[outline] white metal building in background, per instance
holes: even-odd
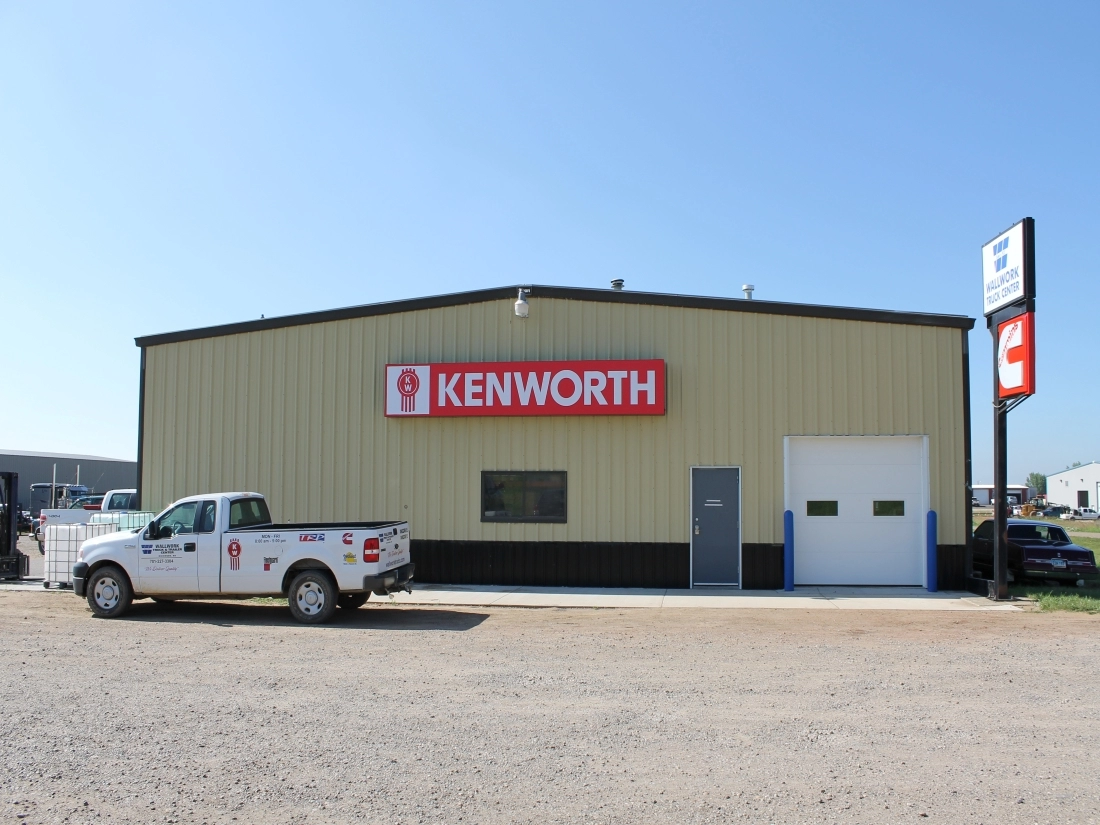
[[[1035,491],[1026,485],[1016,484],[1007,484],[1006,488],[1007,496],[1010,504],[1022,504],[1034,497]],[[978,500],[978,506],[988,507],[992,505],[994,484],[974,484],[972,488],[974,497]]]
[[[1100,498],[1100,462],[1094,461],[1047,476],[1047,498],[1050,503],[1064,505],[1073,508],[1089,507],[1096,508]]]

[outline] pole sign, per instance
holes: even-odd
[[[1035,392],[1035,264],[1034,219],[1026,217],[982,246],[984,315],[993,340],[994,501],[993,561],[992,578],[988,583],[989,598],[1008,599],[1008,524],[1007,495],[1008,413]]]
[[[982,247],[984,299],[984,315],[988,316],[999,309],[1034,297],[1034,221],[1025,218]]]
[[[998,397],[1002,399],[1033,395],[1035,391],[1035,340],[1034,335],[1035,313],[1028,312],[997,325],[997,359]]]
[[[417,416],[440,417],[480,416],[655,415],[665,415],[665,361],[648,360],[541,361],[414,364],[386,365],[385,416],[390,417]]]

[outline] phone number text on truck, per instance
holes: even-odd
[[[287,596],[293,618],[304,623],[321,623],[331,618],[337,606],[353,609],[363,606],[371,595],[409,589],[415,567],[410,561],[410,536],[407,522],[399,521],[274,525],[265,498],[258,493],[238,492],[191,496],[175,502],[145,528],[89,539],[83,546],[73,570],[74,592],[86,597],[94,614],[111,619],[125,612],[134,598],[150,597],[156,600],[227,598],[257,596]]]

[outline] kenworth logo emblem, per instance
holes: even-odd
[[[401,408],[403,413],[411,413],[415,411],[416,403],[416,395],[420,386],[420,380],[416,373],[415,369],[407,368],[401,371],[397,381],[397,386],[401,399]]]

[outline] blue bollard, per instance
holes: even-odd
[[[927,591],[932,592],[938,592],[938,569],[937,546],[937,513],[931,509],[927,514],[927,560],[926,564],[927,570]]]
[[[784,590],[789,592],[794,590],[794,519],[792,510],[785,510],[784,515]]]

